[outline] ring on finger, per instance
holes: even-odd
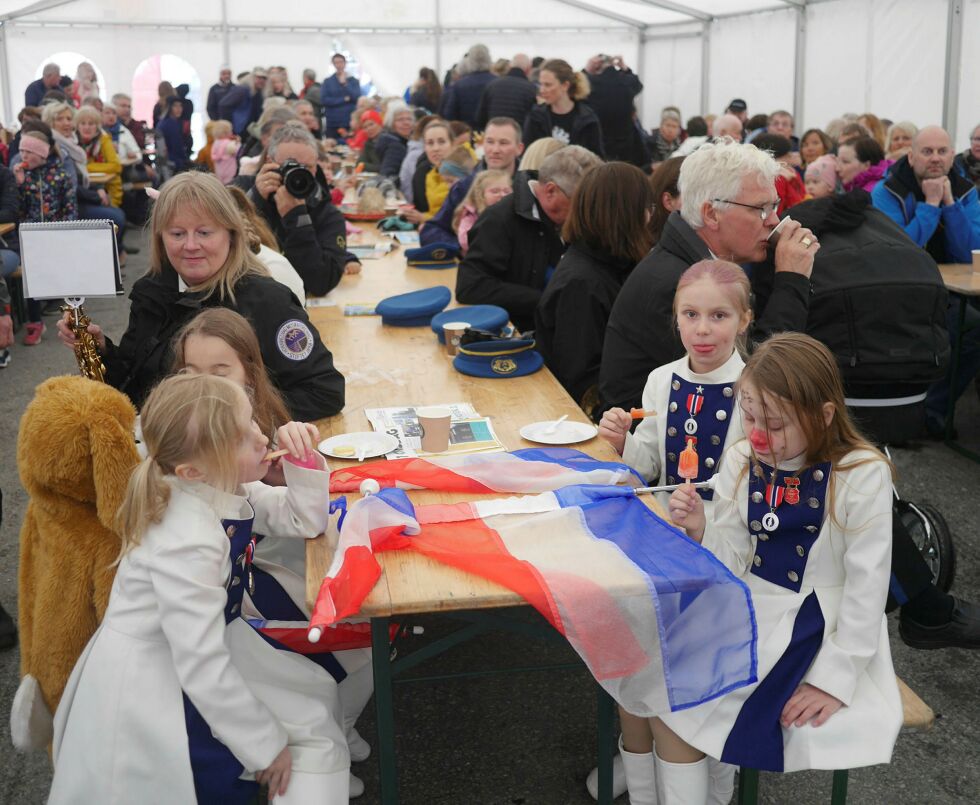
[[[810,237],[804,236],[801,241],[804,248],[808,248],[812,245],[813,241]]]

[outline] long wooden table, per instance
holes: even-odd
[[[939,268],[945,285],[948,290],[958,295],[958,325],[952,349],[949,390],[949,399],[945,424],[945,443],[966,457],[980,463],[980,455],[958,444],[954,437],[954,425],[956,402],[955,388],[965,324],[966,312],[970,298],[980,297],[980,272],[974,271],[972,264],[940,264]]]
[[[534,446],[520,437],[519,429],[528,423],[568,416],[571,421],[589,422],[546,367],[526,377],[499,379],[469,377],[453,370],[452,361],[429,327],[383,327],[379,316],[343,316],[345,303],[373,304],[390,295],[440,285],[455,289],[456,269],[426,270],[407,268],[401,247],[381,259],[364,260],[361,274],[346,276],[330,295],[337,305],[307,310],[347,381],[345,410],[341,414],[318,422],[322,437],[371,429],[364,408],[470,402],[481,416],[490,416],[497,436],[508,450]],[[384,573],[364,603],[360,614],[371,619],[375,662],[375,684],[383,803],[397,803],[388,638],[389,618],[394,615],[502,608],[526,603],[518,595],[487,580],[441,564],[411,552],[383,552],[377,557]],[[311,607],[332,557],[337,535],[329,533],[307,542],[307,599]],[[612,703],[600,688],[600,777],[601,801],[610,802]],[[412,490],[409,495],[416,504],[459,501],[479,496]],[[603,460],[619,460],[614,450],[597,437],[574,447]],[[327,458],[331,469],[349,465],[349,461]],[[646,504],[663,517],[652,495],[644,497]],[[365,232],[364,242],[373,242],[380,237],[372,229]]]

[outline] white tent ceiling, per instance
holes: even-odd
[[[565,0],[362,0],[358,3],[278,4],[273,15],[267,0],[41,0],[36,2],[0,0],[0,61],[3,120],[8,122],[21,106],[23,90],[53,53],[72,52],[91,60],[104,77],[106,92],[129,91],[138,65],[153,54],[170,54],[190,65],[204,94],[224,62],[236,71],[271,62],[284,64],[294,77],[310,65],[321,74],[329,71],[329,56],[337,46],[356,56],[360,67],[384,94],[400,94],[424,64],[445,71],[476,41],[486,43],[495,57],[519,52],[563,57],[576,66],[596,52],[621,53],[646,84],[639,101],[642,118],[647,127],[655,125],[662,105],[678,104],[685,115],[721,111],[732,97],[745,97],[752,112],[786,108],[796,112],[798,132],[845,112],[872,111],[885,118],[946,123],[961,148],[980,115],[980,50],[975,47],[980,26],[980,0]]]

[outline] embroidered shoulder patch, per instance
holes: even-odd
[[[284,357],[296,361],[302,361],[311,354],[314,343],[314,337],[308,326],[302,321],[293,319],[282,324],[278,330],[276,337],[277,348]]]

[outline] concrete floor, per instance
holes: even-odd
[[[502,676],[436,680],[395,685],[396,728],[402,801],[406,805],[588,805],[584,779],[595,758],[595,696],[592,678],[581,669],[555,672],[527,671]],[[889,621],[896,672],[938,713],[932,732],[900,736],[892,764],[851,772],[849,801],[858,805],[924,805],[980,802],[980,653],[955,650],[928,652],[910,650],[898,639],[895,616]],[[980,600],[980,517],[976,504],[980,487],[980,468],[937,443],[922,443],[893,451],[902,494],[912,500],[932,503],[944,513],[953,531],[959,559],[954,592],[972,600]],[[56,341],[51,318],[45,340],[37,347],[14,346],[12,366],[0,372],[0,482],[6,505],[0,539],[0,604],[16,614],[18,533],[26,502],[17,474],[14,451],[18,421],[37,384],[51,375],[76,372],[73,356]],[[22,756],[12,748],[6,728],[10,704],[19,680],[17,649],[0,653],[0,796],[0,804],[44,803],[50,782],[50,765],[45,755]],[[568,647],[504,635],[493,635],[421,665],[412,676],[438,676],[456,672],[575,661]],[[806,804],[830,801],[830,773],[763,774],[761,802]],[[127,300],[93,300],[86,308],[111,336],[119,336],[127,324]],[[962,441],[980,449],[980,405],[972,387],[963,399],[957,421]],[[399,650],[405,652],[454,628],[444,619],[421,617],[408,622],[426,627],[423,635],[409,637]],[[353,767],[368,787],[361,802],[376,803],[381,798],[374,758]],[[140,255],[130,255],[127,286],[145,270],[148,251],[145,241]],[[375,718],[370,704],[358,725],[366,740],[375,743]]]

